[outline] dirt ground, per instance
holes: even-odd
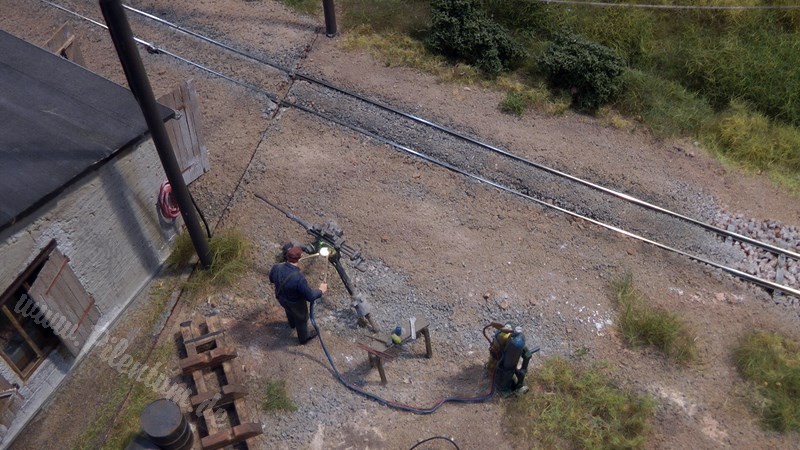
[[[689,260],[566,217],[411,158],[354,133],[292,109],[277,109],[269,99],[165,56],[141,53],[157,95],[166,92],[186,78],[196,79],[212,170],[191,186],[203,210],[219,227],[240,229],[253,243],[253,267],[234,288],[179,302],[160,339],[171,339],[179,323],[212,311],[221,314],[237,345],[257,406],[259,385],[283,378],[299,410],[291,413],[259,413],[265,435],[253,440],[254,448],[408,448],[430,435],[451,435],[462,448],[524,447],[504,426],[502,398],[475,405],[446,405],[436,414],[423,416],[395,411],[349,392],[335,380],[319,344],[299,347],[272,295],[266,274],[284,240],[306,240],[301,228],[254,197],[259,192],[311,222],[336,219],[349,242],[363,249],[367,271],[348,270],[376,308],[374,317],[385,330],[416,313],[430,318],[435,356],[430,360],[418,357],[421,343],[414,343],[405,356],[387,364],[389,384],[383,387],[356,343],[367,332],[356,325],[343,285],[336,279],[317,312],[324,339],[345,378],[380,396],[425,406],[444,396],[481,394],[489,385],[480,370],[488,355],[480,330],[489,320],[510,321],[523,326],[531,344],[541,346],[531,365],[553,355],[608,362],[612,379],[622,387],[653,396],[658,402],[646,448],[797,448],[798,434],[780,435],[763,431],[748,405],[748,387],[737,374],[729,356],[737,338],[757,328],[800,338],[798,309],[776,304],[762,291]],[[502,94],[474,86],[445,84],[415,70],[385,67],[364,52],[343,52],[340,38],[328,39],[319,33],[319,19],[297,16],[275,1],[210,0],[180,3],[151,0],[131,3],[187,27],[435,121],[466,131],[504,148],[584,178],[629,192],[680,212],[709,217],[721,210],[792,224],[800,224],[800,202],[763,177],[726,167],[689,141],[655,141],[646,132],[617,130],[594,118],[570,113],[555,117],[533,112],[515,119],[497,110]],[[684,316],[697,335],[701,362],[680,369],[652,352],[626,349],[614,329],[615,314],[609,295],[608,281],[627,270],[653,303]],[[40,45],[66,20],[76,29],[89,69],[125,84],[107,32],[37,1],[0,0],[0,28]],[[101,400],[89,399],[84,414],[75,414],[64,399],[95,397],[92,385],[71,381],[40,414],[13,448],[73,448]],[[214,54],[189,39],[131,17],[135,34],[228,72],[258,77],[270,91],[283,96],[291,80],[268,67],[256,72],[250,63]],[[72,379],[96,379],[98,388],[110,371],[94,368],[87,361]],[[95,2],[60,2],[96,19],[101,16]],[[312,281],[325,277],[323,266],[312,260],[305,263]],[[121,318],[120,329],[136,330],[129,316]]]

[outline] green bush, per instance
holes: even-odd
[[[762,397],[761,414],[765,425],[773,430],[784,432],[791,430],[800,430],[800,343],[772,333],[757,332],[742,339],[735,350],[734,355],[737,368],[744,378],[753,382],[757,386]]]
[[[648,73],[633,69],[628,69],[622,74],[622,88],[614,107],[624,114],[638,118],[649,127],[657,137],[670,137],[678,135],[693,135],[713,117],[714,112],[712,107],[703,99],[687,90],[679,84]]]
[[[539,61],[551,86],[569,91],[572,97],[574,107],[578,109],[593,112],[608,101],[612,100],[619,91],[621,84],[621,77],[624,67],[622,59],[612,50],[597,43],[586,40],[578,36],[569,34],[559,34]]]
[[[599,43],[614,50],[617,54],[624,58],[628,64],[634,64],[638,62],[651,46],[655,45],[653,33],[655,22],[655,17],[651,11],[640,9],[612,8],[600,8],[584,19],[582,26],[583,34],[586,38]]]
[[[505,28],[488,18],[484,11],[480,9],[475,0],[433,0],[431,26],[426,43],[431,51],[453,58],[464,60],[477,67],[489,76],[494,76],[514,68],[521,62],[524,52],[520,45],[514,41]]]

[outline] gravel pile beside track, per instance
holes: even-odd
[[[800,227],[783,224],[779,221],[765,220],[759,220],[745,217],[741,214],[735,214],[722,210],[715,216],[711,222],[715,226],[795,252],[800,252]],[[800,261],[785,257],[779,257],[772,253],[748,244],[727,239],[722,241],[732,248],[740,249],[744,256],[741,260],[735,263],[735,267],[745,272],[795,288],[800,288]],[[793,305],[798,305],[798,299],[788,298],[784,299]]]

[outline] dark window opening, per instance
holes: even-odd
[[[49,246],[25,272],[0,298],[0,354],[23,380],[27,379],[52,350],[58,346],[60,341],[51,328],[42,326],[43,317],[36,323],[38,307],[33,304],[26,305],[30,298],[29,290],[45,264],[47,255],[53,247]]]

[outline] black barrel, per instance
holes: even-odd
[[[142,429],[147,438],[163,450],[189,450],[192,444],[193,436],[190,428],[178,405],[168,399],[159,399],[148,404],[144,409],[140,418]]]
[[[157,445],[150,441],[144,436],[142,434],[138,434],[128,445],[124,450],[161,450]]]

